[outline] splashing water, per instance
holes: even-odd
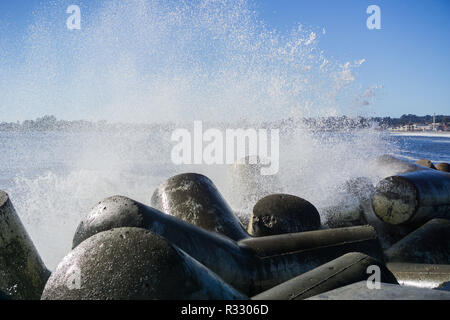
[[[64,29],[66,3],[46,5],[35,15],[36,21],[29,29],[23,53],[26,62],[17,65],[15,75],[9,73],[8,86],[0,86],[5,103],[23,117],[38,116],[36,108],[66,119],[108,120],[114,122],[145,123],[172,123],[173,127],[195,120],[262,127],[264,123],[290,118],[335,116],[342,114],[357,115],[360,111],[353,103],[358,94],[353,70],[362,64],[363,60],[339,63],[325,56],[318,46],[319,32],[297,24],[287,36],[268,28],[258,16],[256,6],[244,0],[200,1],[115,0],[102,3],[100,8],[89,8],[89,1],[82,7],[82,30],[73,32]],[[15,173],[15,178],[8,190],[19,213],[49,268],[53,268],[69,250],[75,229],[82,216],[99,201],[108,196],[121,194],[149,204],[154,187],[174,174],[190,170],[207,174],[226,195],[227,183],[225,166],[174,166],[170,161],[170,129],[143,130],[136,125],[136,129],[119,130],[114,132],[90,132],[43,139],[26,148],[26,153],[31,160],[38,154],[46,153],[41,163],[48,163],[49,159],[61,158],[63,169],[38,167],[33,175]],[[335,192],[348,178],[371,175],[365,170],[367,161],[387,151],[386,143],[378,132],[372,129],[359,130],[346,134],[312,132],[299,122],[285,129],[280,142],[280,180],[285,191],[303,197],[319,207],[336,202]],[[60,147],[48,147],[54,139],[62,141]],[[22,156],[11,154],[15,162],[24,161]]]

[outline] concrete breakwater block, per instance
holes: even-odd
[[[350,202],[342,201],[337,205],[329,207],[324,208],[321,210],[326,219],[324,223],[327,227],[332,228],[338,228],[355,226],[366,225],[367,221],[365,217],[363,208],[358,202],[348,201]]]
[[[151,205],[161,211],[209,231],[220,233],[234,240],[239,240],[249,237],[238,218],[217,189],[211,180],[205,176],[198,174],[188,173],[178,175],[169,179],[157,188],[154,193],[151,200]]]
[[[319,211],[309,202],[296,196],[285,194],[273,194],[260,199],[253,208],[253,212],[248,229],[249,234],[256,237],[298,232],[318,230],[321,226]]]
[[[106,199],[99,203],[81,222],[75,235],[73,243],[74,247],[95,234],[109,229],[129,226],[147,229],[163,237],[214,272],[226,282],[244,294],[251,296],[268,289],[336,258],[348,252],[362,252],[375,257],[382,256],[382,251],[378,243],[375,231],[370,227],[360,227],[306,232],[248,239],[236,242],[222,235],[208,231],[125,197],[115,196]]]
[[[425,170],[389,177],[383,180],[377,185],[375,193],[372,198],[372,204],[375,214],[384,222],[395,225],[410,224],[420,225],[434,218],[450,218],[450,174],[445,173],[435,170]]]
[[[372,272],[369,267],[377,266],[381,272],[380,277],[382,282],[398,284],[393,274],[387,269],[385,265],[374,259],[362,253],[349,253],[340,257],[279,285],[253,297],[252,300],[301,300],[350,284],[368,279]]]
[[[401,285],[416,287],[435,289],[436,288],[442,288],[450,284],[450,265],[423,264],[403,263],[388,263],[387,267],[395,276],[398,281]]]
[[[256,273],[254,277],[257,281],[256,293],[259,293],[331,261],[347,253],[354,252],[360,252],[374,257],[380,261],[383,261],[383,254],[374,229],[368,226],[332,229],[264,237],[248,239],[240,241],[239,245],[248,248],[257,253],[260,260],[258,265],[254,269]]]
[[[369,289],[366,281],[362,281],[353,284],[308,298],[308,300],[450,300],[450,292],[429,289],[408,287],[393,284],[381,283],[379,289],[375,288]]]
[[[430,160],[426,159],[422,159],[415,162],[415,163],[419,165],[423,166],[430,169],[435,169],[436,171],[436,168],[432,162]]]
[[[0,191],[0,289],[10,296],[14,299],[39,299],[46,282],[50,274],[41,259],[13,206],[6,192]]]
[[[412,232],[416,230],[419,226],[411,225],[392,225],[385,222],[379,219],[374,212],[371,203],[364,202],[362,205],[364,213],[364,216],[368,224],[372,226],[375,229],[382,248],[386,250]]]
[[[96,206],[91,211],[80,223],[74,236],[73,247],[97,233],[115,228],[126,227],[137,227],[147,229],[161,236],[203,264],[217,274],[225,281],[244,293],[251,285],[251,280],[249,274],[249,268],[255,264],[253,256],[239,247],[236,242],[222,235],[208,231],[138,202],[123,196],[113,196],[102,201]]]
[[[373,161],[369,164],[369,170],[373,172],[382,177],[386,177],[399,174],[418,171],[426,170],[430,170],[430,169],[420,165],[408,162],[408,161],[400,159],[390,155],[385,155],[378,157]]]
[[[202,265],[164,239],[149,231],[139,228],[117,228],[112,230],[99,233],[84,241],[65,257],[51,276],[46,285],[42,296],[42,300],[111,300],[134,299],[170,300],[210,299],[219,300],[246,299],[243,295],[239,293]]]
[[[238,244],[252,250],[260,257],[272,257],[278,254],[295,253],[313,251],[310,249],[324,249],[328,248],[334,250],[343,245],[349,246],[353,244],[361,249],[365,249],[371,252],[366,254],[383,261],[383,254],[380,247],[375,230],[370,225],[352,227],[320,230],[271,236],[250,238],[239,241]],[[342,254],[353,252],[361,252],[357,250],[346,252]],[[326,262],[328,262],[342,255],[338,255]]]
[[[404,262],[430,264],[450,264],[450,221],[443,219],[433,219],[395,244],[385,252],[386,259],[390,262]]]
[[[449,173],[450,171],[450,164],[448,163],[439,163],[435,165],[436,169],[440,171]]]

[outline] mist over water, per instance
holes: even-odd
[[[148,204],[155,187],[174,174],[190,171],[206,174],[214,181],[226,198],[230,199],[227,166],[176,166],[171,163],[170,151],[174,143],[170,141],[171,130],[164,129],[144,130],[137,123],[172,123],[173,128],[183,126],[190,130],[194,119],[242,128],[244,123],[257,129],[265,123],[290,118],[297,120],[309,116],[363,115],[357,98],[364,94],[358,91],[355,70],[365,61],[334,61],[319,49],[320,36],[325,36],[323,30],[296,25],[287,36],[267,27],[258,15],[258,6],[247,1],[184,1],[118,0],[100,2],[100,8],[91,9],[88,2],[81,6],[82,30],[70,31],[65,28],[67,2],[45,5],[35,15],[35,22],[29,29],[23,52],[24,62],[18,63],[16,72],[10,73],[7,85],[2,77],[1,93],[7,106],[14,108],[21,119],[41,116],[43,110],[60,118],[136,123],[136,129],[129,128],[112,132],[59,133],[55,135],[39,133],[25,137],[15,137],[1,148],[9,148],[10,168],[17,171],[7,189],[21,218],[49,268],[53,269],[70,249],[73,235],[79,221],[97,202],[108,196],[121,194]],[[375,182],[377,178],[365,169],[368,160],[392,150],[380,133],[372,129],[357,130],[346,134],[312,132],[299,121],[294,121],[295,125],[288,125],[280,139],[280,171],[278,176],[284,191],[303,197],[320,208],[337,203],[339,187],[351,177],[368,176]],[[32,173],[25,171],[34,164]]]

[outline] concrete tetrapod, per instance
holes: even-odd
[[[380,261],[385,261],[377,237],[375,230],[369,226],[358,226],[354,227],[321,230],[247,239],[239,241],[239,245],[250,249],[257,254],[260,259],[260,264],[254,269],[258,272],[256,278],[260,287],[259,292],[277,285],[294,277],[302,274],[343,255],[350,252],[361,252],[376,258]],[[275,278],[271,275],[277,275]]]
[[[384,222],[395,225],[410,224],[420,225],[434,218],[450,218],[450,174],[430,169],[428,170],[407,173],[389,177],[383,180],[377,185],[376,190],[372,198],[372,204],[375,214]]]
[[[237,241],[248,237],[239,219],[223,198],[211,180],[203,175],[191,173],[177,175],[171,178],[158,187],[153,194],[151,201],[152,206],[161,211],[209,231],[217,232]]]
[[[27,232],[24,227],[11,202],[8,195],[4,192],[0,190],[0,289],[10,296],[14,299],[39,299],[46,282],[50,274],[41,259]]]
[[[435,165],[436,169],[440,171],[450,173],[450,164],[448,163],[439,163]]]
[[[395,276],[400,285],[433,289],[442,287],[450,283],[450,265],[423,264],[403,263],[387,263],[387,267]]]
[[[253,213],[249,224],[248,231],[252,236],[264,236],[318,230],[320,227],[320,215],[316,208],[309,202],[296,196],[284,194],[273,194],[260,199],[253,208]]]
[[[419,226],[411,225],[392,225],[385,222],[379,219],[374,212],[372,206],[371,202],[363,202],[362,205],[364,213],[365,218],[368,224],[372,226],[376,230],[382,249],[386,250],[412,232],[416,230]]]
[[[363,208],[360,203],[356,202],[347,201],[342,201],[337,205],[329,207],[323,208],[322,212],[326,217],[324,224],[325,225],[331,228],[349,227],[354,226],[362,225],[366,225],[367,223]]]
[[[418,228],[420,225],[392,225],[384,221],[379,219],[375,213],[372,204],[373,195],[376,191],[373,191],[370,197],[369,201],[362,201],[361,204],[363,208],[367,223],[373,226],[376,230],[381,244],[384,250],[388,248],[408,234]],[[433,170],[417,164],[388,155],[385,155],[378,157],[370,163],[370,167],[368,169],[377,175],[385,178],[396,175],[419,171],[433,171]]]
[[[362,252],[377,258],[383,255],[374,229],[368,226],[327,230],[323,230],[249,239],[236,242],[222,235],[208,231],[125,197],[115,196],[106,199],[99,203],[83,220],[78,227],[73,243],[75,247],[84,240],[99,232],[108,230],[112,228],[125,227],[129,224],[133,226],[147,229],[163,237],[214,272],[225,281],[241,292],[249,296],[256,294],[332,260],[348,252]]]
[[[161,237],[147,230],[139,228],[117,228],[99,233],[84,241],[66,256],[49,278],[42,296],[42,300],[138,300],[142,299],[161,300],[224,300],[247,299],[223,281],[208,269]]]
[[[350,284],[368,279],[372,271],[369,267],[377,266],[381,272],[380,276],[381,282],[392,283],[397,284],[395,277],[382,263],[364,254],[358,253],[348,253],[338,258],[277,286],[257,295],[252,298],[254,300],[301,300]]]
[[[376,232],[371,226],[366,225],[364,226],[358,226],[342,228],[318,230],[314,231],[251,238],[242,240],[238,242],[239,245],[251,250],[259,256],[264,258],[273,257],[279,254],[309,252],[312,255],[311,249],[318,250],[338,250],[340,246],[344,244],[359,246],[364,252],[377,259],[383,261],[383,254],[378,250],[380,249]],[[336,258],[346,253],[360,251],[349,251],[335,257]],[[334,258],[327,261],[333,260]]]
[[[347,286],[329,291],[307,299],[310,300],[450,300],[450,292],[421,288],[416,288],[390,284],[380,283],[380,288],[369,288],[367,285],[367,281],[362,281]]]
[[[388,262],[403,262],[429,264],[450,264],[450,221],[442,219],[433,219],[422,226],[401,240],[385,251],[385,255]]]
[[[386,177],[403,173],[413,172],[417,171],[428,170],[432,170],[426,167],[403,160],[390,155],[384,155],[379,157],[378,157],[373,161],[371,162],[369,170],[376,172],[378,176]]]
[[[423,166],[427,168],[434,169],[436,170],[436,168],[432,162],[430,160],[426,159],[422,159],[415,162],[415,163],[419,165]]]

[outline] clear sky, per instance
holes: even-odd
[[[303,24],[324,27],[328,33],[320,39],[320,45],[326,52],[339,59],[366,59],[366,63],[359,69],[358,80],[367,85],[374,84],[383,85],[374,107],[375,114],[397,116],[410,113],[421,115],[434,113],[439,114],[450,114],[450,0],[389,0],[385,1],[375,0],[368,1],[360,0],[319,0],[311,1],[289,0],[265,1],[262,5],[264,14],[271,23],[281,28],[300,20]],[[365,14],[367,6],[377,4],[381,10],[382,30],[367,30],[365,21],[369,15]]]
[[[357,61],[365,58],[365,62],[355,73],[357,82],[362,88],[377,87],[376,97],[371,107],[374,115],[381,116],[398,116],[409,113],[421,115],[430,114],[450,114],[450,0],[444,0],[309,0],[254,0],[258,14],[266,23],[268,27],[287,33],[297,23],[314,28],[327,30],[320,38],[318,46],[329,56],[341,61]],[[36,19],[35,13],[47,1],[29,0],[1,0],[0,5],[0,73],[7,74],[6,70],[14,69],[22,60],[21,48],[27,40],[27,32]],[[24,110],[11,110],[0,97],[0,121],[30,118],[40,114],[51,113],[52,109],[36,104],[36,109],[28,115]],[[367,15],[366,8],[370,5],[378,5],[381,10],[381,30],[369,30],[366,26]],[[0,93],[11,91],[8,80],[0,75]],[[80,110],[80,114],[69,114],[66,118],[90,118]],[[58,12],[52,17],[67,17],[66,12]],[[62,1],[66,4],[77,4],[78,0]],[[95,6],[94,1],[89,1],[83,6]],[[58,116],[64,118],[65,114],[61,111]]]

